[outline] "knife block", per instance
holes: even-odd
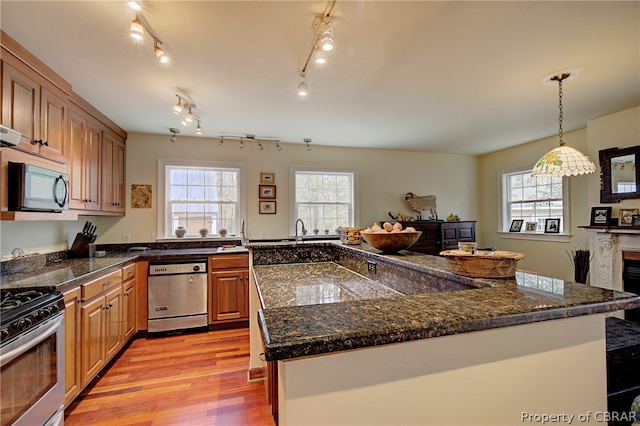
[[[67,258],[85,258],[89,257],[89,245],[91,237],[82,233],[78,233],[71,247],[67,252]]]

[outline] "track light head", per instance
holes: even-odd
[[[280,144],[279,145],[279,140],[276,140],[276,147],[278,151],[282,151],[282,148]]]
[[[197,119],[196,134],[201,135],[202,133],[202,128],[200,124],[200,121],[198,120]]]
[[[132,9],[136,11],[141,11],[142,9],[141,5],[138,2],[134,1],[129,1],[128,4],[128,6]]]
[[[175,143],[176,141],[176,136],[179,132],[180,134],[180,129],[174,128],[169,128],[169,130],[172,134],[172,136],[170,138],[170,142]]]
[[[332,26],[330,22],[328,22],[320,38],[320,46],[322,50],[327,52],[333,50],[334,46]]]
[[[300,76],[300,80],[297,87],[298,91],[298,95],[302,97],[306,97],[308,94],[307,86],[306,81],[306,77],[305,73],[301,73]]]
[[[307,151],[311,151],[312,149],[310,145],[310,144],[312,140],[309,138],[305,138],[304,140],[303,138],[303,142],[306,144],[307,148]]]
[[[220,142],[219,140],[218,147],[220,148],[224,147],[224,137],[220,137]]]
[[[193,106],[189,105],[188,110],[188,112],[185,118],[185,121],[188,123],[194,122],[193,121],[192,107]]]
[[[260,151],[263,151],[264,149],[264,148],[260,141],[258,141],[258,146]]]
[[[164,64],[169,62],[169,58],[166,52],[158,45],[163,43],[157,39],[154,38],[154,48],[155,54],[159,61]]]
[[[136,40],[142,40],[144,35],[144,28],[140,20],[136,15],[136,17],[132,22],[130,26],[130,36]]]
[[[240,149],[244,149],[245,148],[244,139],[242,138],[240,138]]]
[[[175,95],[178,97],[178,101],[174,107],[173,108],[173,112],[178,115],[182,113],[183,106],[182,105],[182,100],[180,96],[179,95]]]
[[[314,53],[315,55],[315,63],[319,65],[321,65],[326,63],[326,52],[322,49],[320,47],[316,48]]]

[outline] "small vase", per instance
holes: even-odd
[[[206,228],[201,228],[199,231],[201,237],[207,237],[209,233],[209,230]]]
[[[318,229],[314,229],[313,232],[314,235],[318,235],[319,231]]]
[[[184,237],[185,233],[186,233],[186,229],[184,227],[180,226],[176,228],[175,233],[176,237],[180,238]]]
[[[227,236],[227,232],[229,232],[224,228],[222,228],[218,230],[218,235],[219,233],[220,237],[225,237]]]

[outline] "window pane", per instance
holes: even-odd
[[[354,179],[352,173],[338,172],[315,172],[296,171],[295,176],[295,204],[296,218],[302,219],[309,230],[319,229],[319,231],[328,230],[333,233],[338,226],[353,226],[354,219],[352,194],[354,190],[353,185]]]

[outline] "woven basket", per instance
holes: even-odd
[[[495,254],[487,255],[474,254],[458,250],[449,250],[439,253],[447,259],[450,270],[455,274],[476,278],[507,278],[515,276],[518,260],[524,258],[524,254],[505,251],[496,251]]]
[[[340,239],[342,243],[350,245],[357,245],[362,243],[363,239],[362,235],[359,233],[366,228],[352,227],[340,227],[339,229],[340,235]]]

